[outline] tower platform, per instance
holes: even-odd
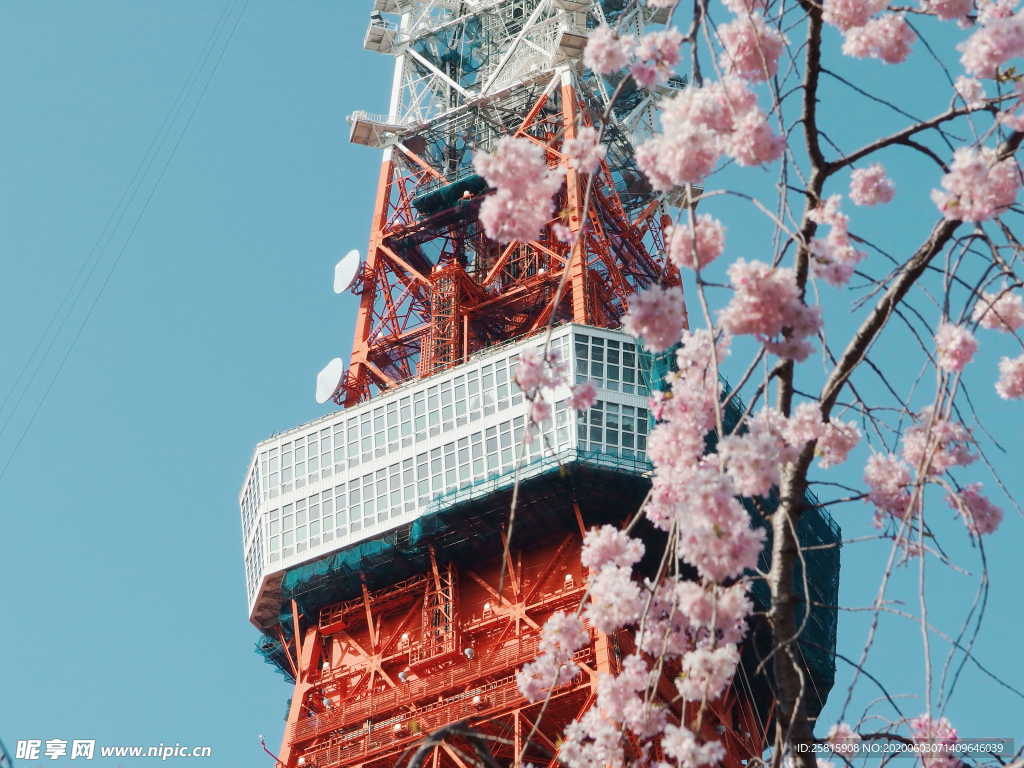
[[[263,632],[256,649],[295,685],[283,747],[293,766],[389,765],[424,733],[463,719],[500,738],[530,730],[540,711],[520,696],[514,678],[516,669],[536,654],[540,627],[554,610],[575,610],[584,597],[586,574],[578,559],[584,530],[597,524],[620,525],[636,514],[651,483],[645,438],[652,424],[647,406],[650,384],[670,367],[671,355],[654,357],[637,349],[632,337],[620,331],[568,324],[553,331],[551,345],[582,379],[596,383],[599,401],[585,414],[569,410],[557,393],[554,418],[516,461],[528,408],[511,377],[522,351],[543,344],[542,335],[491,349],[462,365],[263,441],[257,448],[242,495],[251,621]],[[725,723],[731,761],[759,749],[751,731],[771,721],[767,677],[754,671],[770,647],[766,626],[755,618],[737,684],[716,708],[717,725]],[[586,672],[558,690],[543,715],[545,732],[556,732],[586,707],[596,673],[613,670],[632,645],[626,630],[609,637],[596,635],[577,660]],[[833,684],[836,612],[819,606],[813,609],[801,645],[813,691],[807,709],[815,717]],[[815,604],[836,605],[840,551],[835,548],[805,552]],[[798,528],[802,544],[834,544],[841,538],[835,522],[810,498]],[[663,551],[664,535],[642,520],[635,526],[648,548],[640,572],[654,575]],[[759,611],[768,607],[767,585],[756,580],[752,590]],[[513,533],[505,555],[512,495],[517,476],[519,484]],[[532,760],[552,759],[554,750],[540,746]],[[726,420],[737,419],[741,408],[733,402]],[[770,541],[759,565],[767,571]],[[747,504],[753,518],[763,523],[755,505]]]

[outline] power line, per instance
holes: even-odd
[[[138,214],[133,223],[127,237],[116,255],[64,354],[43,395],[37,403],[25,427],[0,471],[0,481],[4,478],[17,453],[29,432],[53,388],[112,278],[175,156],[222,61],[248,8],[250,0],[243,0],[239,11],[216,60],[205,79],[194,104]],[[229,7],[233,0],[228,0]]]
[[[216,40],[225,24],[234,0],[227,0],[196,65],[186,78],[115,207],[107,219],[103,228],[79,267],[65,294],[0,406],[0,414],[4,411],[35,360],[35,366],[0,429],[1,438],[20,408],[23,401],[70,318],[102,260],[104,249],[111,242],[138,193],[155,159],[160,153],[165,137],[187,101],[188,91],[197,80],[215,48]],[[44,353],[36,359],[48,337],[49,342]],[[52,337],[49,332],[56,327]]]

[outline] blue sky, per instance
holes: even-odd
[[[4,163],[0,181],[0,327],[4,328],[0,372],[0,433],[0,576],[5,588],[6,618],[0,638],[0,739],[91,738],[111,744],[210,744],[218,767],[262,759],[257,734],[277,748],[290,689],[252,650],[256,634],[246,622],[236,494],[255,442],[324,412],[312,400],[313,376],[325,361],[349,350],[356,299],[330,293],[332,264],[351,246],[364,250],[379,158],[374,150],[348,144],[344,116],[356,108],[385,111],[391,60],[361,50],[364,19],[362,2],[250,3],[198,107],[204,77],[192,83],[178,112],[176,98],[198,63],[206,76],[218,57],[202,58],[223,11],[240,9],[238,2],[8,2],[0,3],[0,78],[5,96],[0,135]],[[1022,534],[1021,517],[1001,498],[1008,521],[986,544],[993,582],[986,628],[975,650],[986,663],[1024,688],[1015,656],[1021,628],[1017,546]],[[931,165],[893,157],[893,173],[904,201],[886,211],[871,211],[853,223],[888,241],[898,255],[919,239],[933,216],[926,190],[938,179]],[[967,668],[950,715],[964,736],[1022,736],[1021,700]],[[923,63],[897,72],[871,62],[843,65],[861,81],[897,90],[909,110],[931,115],[946,105],[935,74]],[[921,689],[918,630],[887,621],[870,665],[898,691]],[[984,372],[973,391],[982,418],[1000,426],[1008,453],[995,457],[1015,493],[1022,490],[1011,455],[1020,448],[1021,405],[998,402]],[[878,549],[844,550],[843,603],[863,606],[877,585]],[[976,581],[930,569],[937,621],[948,629],[969,603]],[[719,200],[708,207],[730,227],[729,250],[755,259],[763,239],[746,206]],[[839,142],[866,126],[903,123],[847,98],[828,128]],[[21,375],[84,263],[91,276],[40,364]],[[101,236],[169,112],[175,118],[110,239]],[[863,636],[863,617],[844,613],[839,647],[855,654]],[[917,375],[896,345],[879,360],[898,381]],[[836,514],[848,534],[868,532],[869,511],[861,505]],[[977,364],[990,370],[1010,348],[988,333]],[[825,287],[828,312],[845,317],[845,297]],[[972,557],[967,537],[952,527],[949,536],[955,554]],[[765,184],[756,170],[728,182]],[[858,483],[855,467],[835,477]]]

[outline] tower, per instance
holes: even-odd
[[[654,94],[585,72],[578,62],[590,28],[603,21],[638,31],[665,20],[642,4],[610,0],[375,0],[364,46],[396,58],[388,115],[352,114],[350,140],[383,150],[366,260],[349,282],[360,299],[351,359],[330,394],[343,409],[258,444],[240,498],[250,620],[262,633],[257,650],[294,684],[279,759],[287,767],[393,766],[425,736],[462,721],[487,737],[486,746],[501,766],[522,762],[555,766],[558,734],[592,704],[596,681],[632,650],[631,633],[593,634],[575,659],[583,671],[555,691],[547,704],[526,702],[517,689],[514,672],[537,654],[539,629],[554,611],[574,611],[584,598],[586,575],[579,558],[583,532],[593,524],[621,524],[636,512],[649,486],[648,397],[670,360],[652,358],[618,327],[634,290],[653,284],[679,284],[664,257],[665,201],[655,196],[632,161],[632,146],[651,126]],[[550,166],[563,165],[562,142],[606,114],[607,155],[591,182],[569,167],[557,201],[558,221],[578,235],[571,246],[554,237],[553,221],[530,242],[496,243],[486,237],[476,217],[488,186],[473,170],[472,155],[510,133],[542,145]],[[745,651],[743,674],[702,722],[706,737],[725,740],[730,768],[762,752],[770,711],[766,679],[753,672],[765,641],[755,632]],[[568,363],[576,381],[593,381],[599,400],[584,414],[569,409],[567,389],[554,393],[552,418],[528,442],[527,403],[512,379],[519,356],[546,343]],[[829,645],[834,644],[835,616],[824,608],[808,616],[815,641],[802,646],[820,705],[833,681]],[[838,550],[820,549],[806,553],[818,604],[834,606]],[[466,768],[472,746],[456,732],[428,745],[430,768]],[[801,518],[801,539],[837,542],[838,529],[816,510]],[[657,568],[658,535],[646,530],[650,556],[639,568]],[[609,94],[618,87],[621,97],[610,110]],[[516,498],[515,523],[508,525],[513,493]]]

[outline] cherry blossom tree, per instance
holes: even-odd
[[[957,681],[949,666],[975,660],[972,633],[936,627],[930,619],[926,575],[934,567],[963,569],[947,552],[950,540],[967,542],[986,583],[985,537],[999,536],[1006,502],[1019,509],[988,457],[999,440],[977,421],[970,393],[985,389],[1005,401],[1006,421],[1021,424],[1024,393],[1024,301],[1015,228],[1022,175],[1016,154],[1024,134],[1024,82],[1012,63],[1024,54],[1024,15],[1013,0],[922,0],[906,7],[879,0],[692,0],[644,0],[652,7],[671,8],[678,27],[637,37],[608,25],[592,30],[583,61],[596,74],[629,79],[658,98],[661,124],[637,149],[636,159],[655,193],[688,200],[667,235],[667,256],[684,277],[684,290],[659,284],[633,296],[623,325],[651,352],[672,355],[673,371],[655,386],[648,453],[654,467],[652,487],[638,515],[668,536],[667,551],[697,577],[663,566],[653,579],[636,574],[645,544],[627,530],[599,527],[585,537],[582,559],[589,573],[588,596],[580,615],[555,614],[544,628],[540,656],[518,672],[520,691],[535,702],[578,672],[571,655],[587,641],[585,622],[605,633],[633,627],[638,650],[599,683],[596,705],[566,729],[558,757],[570,768],[648,764],[651,751],[632,759],[626,742],[657,747],[669,766],[713,766],[723,758],[723,744],[699,737],[689,722],[674,723],[650,696],[663,658],[678,662],[677,699],[705,706],[731,685],[754,606],[749,591],[756,580],[767,585],[775,716],[771,762],[814,766],[810,743],[854,744],[863,739],[954,743],[958,734],[944,712]],[[878,596],[864,610],[871,616],[859,658],[843,659],[853,669],[840,722],[813,724],[807,716],[807,687],[796,646],[805,627],[798,606],[811,600],[797,578],[805,551],[796,531],[811,489],[828,509],[867,516],[876,533],[853,542],[885,547],[873,574]],[[480,210],[488,234],[501,241],[532,236],[553,218],[551,197],[562,179],[533,145],[507,138],[493,155],[481,154],[476,167],[496,189]],[[922,681],[913,712],[904,712],[881,681],[882,703],[857,721],[848,707],[858,685],[866,684],[881,616],[897,614],[921,629]],[[846,75],[851,65],[895,70],[922,58],[934,116],[919,119],[901,105],[901,93],[869,88]],[[537,422],[551,414],[542,392],[568,380],[564,364],[548,352],[524,355],[516,376]],[[602,160],[600,123],[565,144],[566,161],[587,174]],[[755,218],[770,234],[757,252],[731,250],[728,230],[746,222]],[[857,135],[841,122],[848,111],[865,102],[885,117]],[[901,235],[890,242],[870,236],[860,223],[887,209]],[[896,572],[911,573],[916,607],[889,599]],[[938,681],[930,646],[939,637],[951,648]],[[587,409],[596,391],[585,383],[572,388],[572,406]],[[884,370],[878,361],[887,347],[900,349],[901,370]],[[676,71],[688,77],[688,86],[667,95],[659,87]],[[986,345],[1002,354],[997,366],[974,360]],[[929,217],[902,217],[895,209],[912,203]],[[932,754],[924,764],[954,766],[958,758]],[[765,541],[770,541],[770,569],[757,569]],[[752,517],[743,499],[759,504],[766,527]],[[916,171],[904,178],[890,170],[910,162]],[[893,131],[869,132],[895,118],[902,123]],[[982,613],[981,598],[970,607],[971,622]]]

